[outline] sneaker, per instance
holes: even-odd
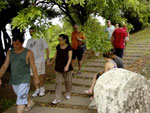
[[[66,97],[67,101],[68,100],[71,98],[68,94]]]
[[[32,97],[35,97],[39,95],[40,91],[40,89],[36,89],[34,93],[33,92]]]
[[[43,90],[45,93],[46,90],[43,86]]]
[[[81,73],[81,71],[79,71],[78,70],[77,75],[80,75]]]
[[[43,90],[45,90],[42,86],[40,89],[39,96],[44,96],[45,95],[45,91]]]
[[[52,104],[56,104],[61,102],[61,100],[54,100],[53,99]]]

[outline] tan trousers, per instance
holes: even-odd
[[[62,86],[61,88],[62,84],[62,80],[64,77],[64,83],[66,90],[66,95],[70,95],[69,96],[71,95],[72,85],[72,71],[68,71],[70,72],[56,72],[56,78],[55,93],[55,99],[57,100],[61,100],[62,98]]]

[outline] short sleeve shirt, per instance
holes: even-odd
[[[64,68],[66,65],[68,61],[69,57],[69,51],[72,51],[72,49],[70,45],[68,45],[65,49],[61,49],[60,45],[57,45],[56,49],[57,51],[56,57],[55,70],[59,72],[64,72]],[[68,71],[73,70],[71,63],[70,62],[69,69]]]
[[[124,68],[123,62],[121,58],[120,57],[116,57],[118,58],[113,59],[117,65],[118,68]]]
[[[84,36],[83,32],[72,32],[71,41],[72,39],[72,48],[75,50],[77,50],[79,45],[79,42],[77,38],[78,37],[81,39],[86,39]]]
[[[105,28],[105,32],[108,32],[108,40],[110,40],[113,32],[114,32],[115,28],[112,24],[110,27]]]
[[[34,53],[35,63],[44,62],[45,62],[45,54],[44,53],[46,52],[44,52],[47,47],[48,49],[48,44],[46,42],[44,38],[41,38],[36,40],[32,38],[28,40],[26,47],[27,48],[29,49]]]
[[[114,48],[117,48],[124,49],[124,44],[125,46],[124,41],[125,37],[127,37],[126,31],[123,29],[121,28],[116,29],[113,33],[114,39],[113,45],[114,43]]]

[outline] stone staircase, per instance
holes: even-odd
[[[32,98],[35,102],[35,106],[27,113],[94,113],[95,111],[89,109],[88,107],[90,103],[90,101],[89,96],[84,93],[83,91],[89,88],[92,81],[93,76],[98,72],[103,70],[104,64],[104,59],[94,59],[84,64],[84,65],[82,69],[82,74],[80,75],[74,75],[73,78],[73,90],[72,95],[70,100],[68,100],[62,99],[64,100],[60,103],[56,105],[52,105],[51,103],[54,98],[54,93],[55,85],[54,83],[45,85],[46,91],[46,95],[42,97],[38,97]],[[129,66],[132,64],[139,58],[148,52],[150,52],[150,40],[149,42],[135,43],[132,44],[126,48],[125,53],[123,60],[125,67]],[[15,105],[13,106],[5,112],[3,113],[16,113],[16,107]],[[63,94],[65,90],[64,84],[62,88],[63,90]]]

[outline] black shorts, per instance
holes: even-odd
[[[77,56],[78,61],[81,61],[83,57],[83,52],[79,49],[75,50],[73,50],[73,52],[72,59],[75,60]]]
[[[115,55],[121,58],[123,57],[123,53],[124,49],[119,48],[115,48]]]

